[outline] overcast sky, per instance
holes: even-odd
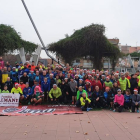
[[[109,38],[114,38],[116,37],[120,39],[120,43],[123,45],[127,44],[128,45],[136,46],[136,43],[139,47],[140,43],[140,15],[139,17],[140,9],[140,0],[24,0],[31,14],[38,29],[45,44],[46,45],[53,42],[57,41],[65,37],[65,33],[71,35],[75,29],[79,29],[92,23],[104,24],[106,28],[106,36]],[[21,33],[23,39],[34,42],[40,44],[40,42],[36,34],[28,17],[21,1],[22,0],[0,0],[0,24],[5,24],[12,25],[17,31]]]

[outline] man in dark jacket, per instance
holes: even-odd
[[[131,94],[134,94],[134,88],[137,88],[138,87],[137,76],[133,74],[131,76],[130,83],[131,87],[130,88]]]
[[[96,85],[95,90],[92,95],[92,101],[93,107],[101,108],[102,106],[102,91],[99,90],[99,86],[97,86]]]
[[[21,79],[25,85],[28,81],[29,83],[29,77],[28,77],[26,72],[24,72],[23,76],[20,77],[20,81]]]

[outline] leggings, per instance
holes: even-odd
[[[118,107],[118,112],[122,112],[123,106],[122,106],[116,102],[115,104],[114,102],[114,108],[117,109]]]

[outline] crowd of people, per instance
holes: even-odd
[[[116,71],[116,72],[112,71],[112,72],[101,70],[101,71],[93,69],[94,70],[81,69],[76,66],[72,67],[67,64],[64,68],[57,64],[53,65],[48,64],[46,68],[40,61],[36,67],[34,61],[30,64],[29,64],[28,60],[25,64],[21,63],[15,62],[15,67],[11,66],[9,62],[4,63],[1,56],[0,59],[0,93],[20,94],[20,105],[25,103],[29,104],[36,105],[43,103],[60,104],[71,104],[81,108],[84,111],[88,111],[92,108],[107,108],[115,112],[116,111],[120,112],[125,111],[135,112],[139,113],[140,97],[139,93],[140,89],[140,72],[138,71],[130,76],[129,72],[124,72],[126,73]]]

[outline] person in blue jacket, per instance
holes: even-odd
[[[18,82],[18,73],[16,71],[16,67],[13,67],[13,68],[10,74],[10,77],[12,80],[13,85],[14,83]]]
[[[23,93],[25,101],[29,103],[27,104],[30,104],[30,101],[32,93],[31,94],[32,90],[30,86],[29,88],[29,83],[26,83],[26,87],[23,89]]]
[[[34,90],[36,86],[40,86],[38,81],[34,80],[34,85],[32,86],[31,95],[35,94],[34,93]]]
[[[131,112],[132,98],[131,94],[129,89],[128,88],[125,92],[124,99],[124,107],[127,111],[129,108],[130,113]]]
[[[47,77],[45,77],[44,80],[43,82],[42,80],[41,87],[42,92],[44,92],[44,100],[48,100],[48,94],[50,90],[50,84],[47,80]]]
[[[29,85],[31,88],[34,84],[34,80],[36,75],[32,69],[29,74]]]
[[[22,75],[23,77],[24,70],[20,68],[22,67],[20,65],[18,68],[18,78],[19,80]]]
[[[42,75],[41,76],[41,82],[43,82],[46,77],[47,79],[47,75],[45,70],[44,70]]]

